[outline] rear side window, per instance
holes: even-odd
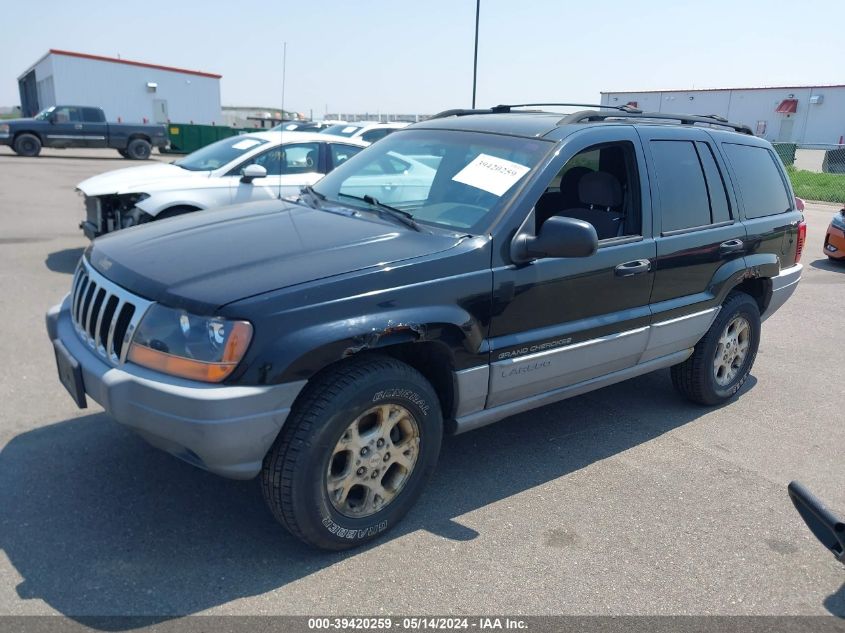
[[[694,143],[690,141],[673,141],[655,140],[650,142],[655,165],[662,216],[662,232],[668,232],[711,224],[711,216],[705,179]]]
[[[342,144],[334,144],[330,144],[330,149],[332,168],[339,166],[341,164],[359,152],[363,148],[355,146]]]
[[[84,122],[95,123],[100,123],[105,121],[102,111],[95,108],[82,108],[82,116]]]
[[[782,213],[792,209],[788,193],[777,165],[775,156],[767,148],[746,145],[725,143],[722,146],[737,178],[738,186],[744,206],[746,218],[757,218]]]
[[[386,136],[394,130],[390,128],[379,128],[371,130],[365,132],[361,135],[361,139],[366,142],[374,142]]]
[[[731,221],[731,210],[725,187],[724,180],[709,144],[703,142],[660,140],[653,140],[651,145],[661,206],[662,220],[662,232],[667,233]]]

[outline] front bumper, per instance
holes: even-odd
[[[115,420],[137,432],[151,444],[197,466],[225,477],[248,480],[260,472],[263,460],[279,433],[296,398],[306,381],[264,386],[225,386],[200,383],[169,376],[129,363],[119,367],[108,365],[78,337],[73,327],[69,311],[69,296],[62,303],[51,308],[46,315],[47,329],[51,340],[59,339],[71,355],[80,365],[86,394],[100,404]]]
[[[772,295],[766,310],[761,316],[761,320],[765,320],[773,314],[789,299],[796,289],[802,273],[803,265],[799,263],[780,271],[780,274],[772,279]]]
[[[839,229],[831,224],[827,231],[824,243],[824,252],[826,256],[838,259],[845,258],[845,231]]]

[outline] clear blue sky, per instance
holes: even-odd
[[[40,2],[0,2],[3,30],[0,40],[0,105],[19,104],[16,77],[52,47],[222,73],[222,104],[278,106],[281,100],[282,42],[288,42],[285,108],[322,115],[325,110],[351,112],[429,112],[470,105],[475,0],[431,0],[427,2],[311,0],[299,2],[257,2],[180,0],[129,2],[41,0]],[[481,0],[478,105],[539,100],[596,101],[603,90],[845,83],[845,3],[841,0],[714,0],[686,4],[683,0],[598,1],[552,0]]]

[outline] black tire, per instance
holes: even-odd
[[[39,155],[42,148],[42,144],[40,140],[36,135],[25,133],[17,136],[14,143],[14,150],[18,155],[28,157],[34,157]]]
[[[129,155],[126,150],[122,149],[117,149],[118,154],[124,158],[129,158]]]
[[[742,292],[734,292],[729,295],[707,333],[696,345],[692,355],[685,361],[671,368],[672,383],[680,393],[693,402],[710,406],[720,404],[732,398],[741,388],[748,376],[755,360],[760,340],[761,325],[759,306],[751,296]],[[717,382],[714,364],[719,347],[719,340],[726,328],[736,317],[743,317],[749,326],[748,350],[735,375],[726,385]]]
[[[130,141],[126,149],[126,152],[129,158],[133,160],[143,160],[148,159],[151,154],[152,148],[150,143],[143,139],[136,138]]]
[[[398,523],[418,498],[436,466],[443,434],[443,422],[438,398],[428,381],[415,369],[390,357],[371,356],[337,365],[315,379],[300,396],[273,447],[265,458],[261,478],[263,496],[275,518],[295,536],[306,543],[323,549],[340,550],[360,545],[378,537]],[[348,428],[361,416],[377,405],[399,405],[414,417],[419,434],[419,446],[415,464],[395,497],[382,508],[365,517],[350,517],[336,509],[327,489],[330,468],[334,468],[335,450]],[[371,457],[361,459],[378,475],[378,464],[367,462]],[[362,464],[349,462],[349,472]],[[388,477],[389,470],[385,469],[382,477]]]

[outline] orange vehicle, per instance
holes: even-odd
[[[841,261],[845,261],[845,208],[842,208],[833,218],[827,230],[824,242],[824,251],[827,256],[832,259]]]

